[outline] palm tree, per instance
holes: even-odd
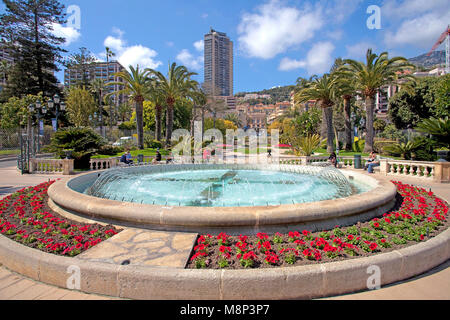
[[[170,147],[173,127],[174,109],[175,102],[179,99],[189,97],[193,93],[198,85],[197,81],[191,79],[190,77],[197,74],[189,71],[185,66],[177,66],[176,63],[172,63],[169,67],[168,73],[166,78],[161,72],[151,69],[147,69],[145,70],[155,77],[158,82],[157,90],[164,96],[167,107],[166,128],[166,145]]]
[[[111,51],[109,47],[105,47],[106,53],[107,64],[109,61],[109,59],[115,56],[115,53]]]
[[[105,92],[106,88],[105,81],[102,79],[99,78],[92,80],[90,84],[90,90],[94,95],[97,101],[99,110],[100,130],[102,137],[103,135],[103,106],[102,108],[103,100],[103,93]]]
[[[332,108],[335,103],[337,96],[337,78],[329,74],[325,74],[320,78],[316,78],[310,82],[302,82],[302,86],[296,88],[296,91],[294,97],[295,101],[300,103],[309,101],[310,100],[315,100],[324,111],[327,128],[327,152],[331,153],[334,150],[333,145],[334,134],[333,129],[333,112]]]
[[[165,96],[158,89],[158,84],[159,86],[157,79],[153,78],[152,79],[148,99],[154,103],[155,107],[155,138],[157,141],[161,141],[162,125],[162,114],[165,103]]]
[[[351,114],[351,100],[355,94],[354,86],[348,78],[341,77],[337,83],[338,87],[339,95],[342,100],[344,115],[345,141],[345,150],[350,151],[352,150],[352,143],[353,145],[352,137]],[[331,68],[331,72],[338,76],[339,70],[344,64],[344,62],[341,58],[337,58],[334,63],[333,67]]]
[[[366,63],[361,62],[350,59],[344,59],[344,66],[341,66],[338,73],[340,78],[347,79],[355,86],[355,92],[365,99],[366,113],[366,126],[367,130],[365,144],[364,152],[369,152],[373,151],[374,132],[373,127],[375,103],[375,97],[380,88],[386,85],[398,83],[400,79],[414,80],[412,74],[406,72],[414,70],[414,66],[408,62],[406,58],[400,57],[388,58],[388,53],[384,52],[379,55],[372,53],[372,49],[368,49],[366,56]]]
[[[233,122],[238,128],[241,127],[242,127],[242,122],[238,115],[236,113],[232,113],[225,116],[225,120],[227,120]]]
[[[196,119],[197,113],[197,107],[200,107],[202,111],[202,132],[203,134],[204,120],[204,109],[207,103],[207,97],[204,91],[199,87],[192,95],[193,104],[192,113],[191,126],[190,130],[192,138],[194,135],[194,124]]]
[[[135,68],[130,65],[129,67],[130,71],[123,70],[114,74],[115,77],[121,78],[123,82],[111,82],[107,83],[107,86],[114,85],[120,85],[124,88],[107,95],[105,96],[127,94],[134,103],[136,112],[136,123],[138,139],[138,145],[139,149],[144,149],[143,114],[143,103],[145,99],[149,94],[149,89],[151,86],[151,80],[149,76],[149,72],[146,70],[140,70],[139,65]]]

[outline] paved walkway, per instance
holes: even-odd
[[[140,264],[161,265],[158,255],[168,250],[173,257],[172,266],[179,267],[183,264],[183,256],[193,240],[189,234],[180,234],[178,241],[174,241],[173,236],[161,233],[148,231],[141,233],[136,229],[130,229],[116,240],[112,238],[100,245],[115,249],[105,255],[91,250],[84,255],[84,259],[95,259],[117,263],[125,259],[135,261]],[[393,299],[429,299],[433,300],[450,299],[450,261],[447,262],[422,275],[372,291],[368,291],[328,298],[337,300],[378,299],[388,300]],[[0,300],[10,299],[15,300],[89,300],[118,299],[116,298],[89,294],[63,289],[37,282],[8,270],[0,264]],[[34,175],[21,175],[14,167],[10,166],[0,166],[0,197],[20,188],[37,184],[62,176]],[[376,175],[380,178],[390,180],[397,180],[431,189],[439,196],[450,202],[450,184],[438,184],[414,178],[392,177],[383,177]],[[143,252],[135,251],[140,245]]]

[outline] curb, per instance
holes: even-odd
[[[412,246],[375,256],[314,265],[282,268],[247,270],[202,270],[136,266],[132,265],[125,266],[106,263],[91,262],[75,258],[57,256],[27,247],[5,237],[0,237],[0,262],[9,269],[38,281],[67,289],[73,273],[78,267],[80,272],[80,284],[79,291],[116,297],[136,299],[173,300],[212,300],[306,299],[319,298],[366,290],[371,266],[379,267],[381,278],[381,286],[407,279],[425,272],[441,264],[450,258],[450,228],[431,239]]]

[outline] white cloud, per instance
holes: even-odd
[[[117,60],[127,69],[130,65],[134,66],[134,67],[138,65],[142,68],[148,68],[157,69],[163,63],[155,59],[158,54],[155,50],[152,49],[139,44],[137,45],[128,46],[126,40],[123,39],[124,32],[117,28],[113,28],[113,32],[116,36],[111,35],[105,38],[104,42],[104,46],[110,48],[116,55]],[[100,56],[104,57],[104,54],[100,54]]]
[[[376,46],[372,43],[364,41],[360,42],[353,45],[346,46],[347,53],[346,58],[356,59],[360,59],[366,57],[367,49],[371,48],[374,51],[376,51]]]
[[[289,71],[300,68],[304,68],[306,66],[306,62],[303,60],[299,60],[293,59],[286,57],[284,57],[280,62],[279,68],[277,68],[281,71]]]
[[[424,49],[431,49],[431,48],[450,21],[450,12],[448,0],[385,0],[381,9],[382,17],[387,19],[388,27],[384,35],[384,42],[390,49],[403,46],[410,45]]]
[[[324,22],[319,9],[306,8],[302,10],[292,7],[285,6],[277,0],[271,0],[271,1],[258,7],[255,13],[246,13],[242,16],[241,21],[238,27],[240,49],[249,56],[265,59],[270,59],[292,47],[297,46],[312,38],[315,32],[323,26]]]
[[[364,0],[334,0],[328,3],[327,7],[326,5],[325,14],[332,19],[328,20],[332,23],[342,23],[349,19],[352,14],[357,10],[359,6]]]
[[[194,69],[192,70],[199,71],[203,66],[204,60],[204,56],[198,56],[196,57],[190,53],[188,49],[183,49],[175,58],[179,61],[189,69]]]
[[[438,39],[438,38],[444,30],[450,20],[450,11],[447,11],[444,15],[439,13],[430,13],[410,19],[408,19],[402,22],[395,32],[387,31],[385,35],[385,42],[388,46],[393,47],[407,45],[411,45],[426,49],[431,49],[431,47]]]
[[[309,51],[305,60],[298,60],[287,58],[283,58],[281,61],[278,69],[281,71],[290,71],[295,69],[302,68],[306,69],[309,75],[318,74],[322,74],[328,72],[334,61],[332,54],[334,50],[334,45],[330,42],[319,42],[314,45]]]
[[[204,40],[200,40],[193,43],[194,46],[197,51],[202,52],[204,51]]]
[[[66,39],[64,45],[67,46],[76,41],[80,38],[81,34],[78,30],[72,27],[66,27],[60,24],[54,23],[53,22],[51,26],[53,30],[52,32],[55,36],[60,37],[62,37]]]

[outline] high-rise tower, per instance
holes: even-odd
[[[233,42],[229,39],[225,33],[216,31],[211,28],[209,33],[204,36],[204,82],[207,93],[216,96],[233,96]]]

